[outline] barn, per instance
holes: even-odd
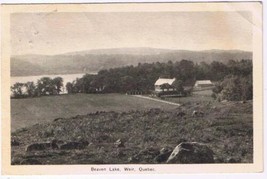
[[[199,80],[195,82],[194,88],[198,89],[207,88],[213,87],[215,85],[209,80]]]
[[[175,89],[173,85],[174,81],[175,83],[176,78],[168,79],[170,78],[160,78],[155,82],[154,87],[155,85],[155,90],[156,92],[169,91],[174,91]]]

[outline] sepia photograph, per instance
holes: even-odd
[[[2,90],[8,103],[3,104],[6,110],[2,115],[3,127],[7,135],[3,151],[10,151],[5,163],[11,167],[22,166],[57,166],[76,165],[89,166],[88,172],[155,172],[164,171],[156,167],[185,167],[195,163],[200,167],[222,164],[231,168],[237,164],[257,166],[254,170],[260,171],[262,164],[262,128],[262,93],[260,88],[262,84],[262,69],[261,42],[261,4],[256,2],[241,3],[170,3],[105,4],[55,5],[7,5],[3,7],[4,20],[8,34],[2,41],[6,42],[2,51],[9,54],[3,56],[2,71]]]

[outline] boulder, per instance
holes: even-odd
[[[160,154],[159,150],[151,147],[140,151],[139,153],[133,156],[128,159],[128,162],[133,163],[153,163],[153,160],[156,156]]]
[[[244,100],[240,101],[241,104],[245,104],[246,102],[247,101]]]
[[[229,101],[227,100],[222,100],[221,103],[227,103]]]
[[[178,117],[182,117],[186,115],[185,112],[181,111],[179,112],[177,112],[176,115]]]
[[[218,108],[216,106],[212,106],[211,109],[216,110]]]
[[[241,161],[241,159],[239,158],[233,158],[231,157],[226,159],[228,160],[225,162],[230,163],[240,163]]]
[[[112,142],[113,139],[109,136],[111,135],[106,134],[102,134],[100,135],[96,138],[96,141],[99,143],[107,143]]]
[[[125,147],[124,142],[120,139],[119,139],[113,144],[117,147],[120,148],[121,147]]]
[[[62,118],[56,118],[53,120],[54,122],[59,121],[64,119]]]
[[[50,149],[56,150],[54,149],[59,149],[58,143],[60,143],[60,141],[55,139],[51,141],[50,144]]]
[[[26,152],[36,151],[45,150],[53,149],[57,149],[59,148],[57,144],[56,145],[56,140],[52,140],[51,142],[35,143],[31,144],[26,147]]]
[[[162,112],[160,108],[152,108],[148,110],[147,113],[150,114],[156,114],[157,115],[161,113]]]
[[[133,157],[129,157],[128,159],[128,163],[137,163],[138,161],[138,157],[137,159],[134,155]]]
[[[160,151],[160,154],[155,157],[154,160],[155,161],[158,163],[166,162],[168,158],[172,152],[172,149],[168,148],[164,148],[166,147],[162,148]]]
[[[70,150],[79,149],[77,150],[85,149],[89,144],[89,142],[87,141],[81,141],[77,142],[68,142],[64,144],[59,147],[61,150]]]
[[[175,148],[172,152],[167,161],[167,163],[182,163],[186,164],[193,163],[214,163],[213,152],[212,150],[208,148],[205,144],[194,142],[183,142],[176,146]]]
[[[203,117],[204,116],[204,112],[200,111],[194,110],[192,114],[192,117]]]
[[[58,147],[66,143],[62,140],[59,140],[55,139],[51,142],[57,145]]]
[[[121,158],[121,157],[125,157],[126,155],[125,149],[124,151],[122,148],[118,148],[114,154],[116,155],[114,156]]]
[[[12,140],[11,138],[11,146],[19,146],[20,144],[18,140],[13,138]]]
[[[77,115],[72,118],[73,119],[80,119],[84,116],[80,115]]]

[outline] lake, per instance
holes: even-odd
[[[68,82],[72,82],[77,79],[75,78],[80,78],[85,74],[84,73],[80,74],[70,74],[48,75],[31,76],[21,76],[11,77],[11,86],[18,82],[23,83],[29,82],[30,81],[35,83],[36,84],[38,80],[42,78],[43,77],[51,77],[49,78],[62,77],[63,79],[63,89],[61,93],[62,94],[68,93],[67,92],[65,88],[65,87]]]

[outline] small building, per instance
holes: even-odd
[[[199,80],[195,82],[194,88],[200,89],[205,88],[215,87],[214,86],[214,84],[209,80]]]
[[[173,85],[174,81],[175,83],[176,78],[168,79],[170,78],[160,78],[155,82],[154,87],[155,85],[155,92],[170,91],[174,91],[175,89]]]

